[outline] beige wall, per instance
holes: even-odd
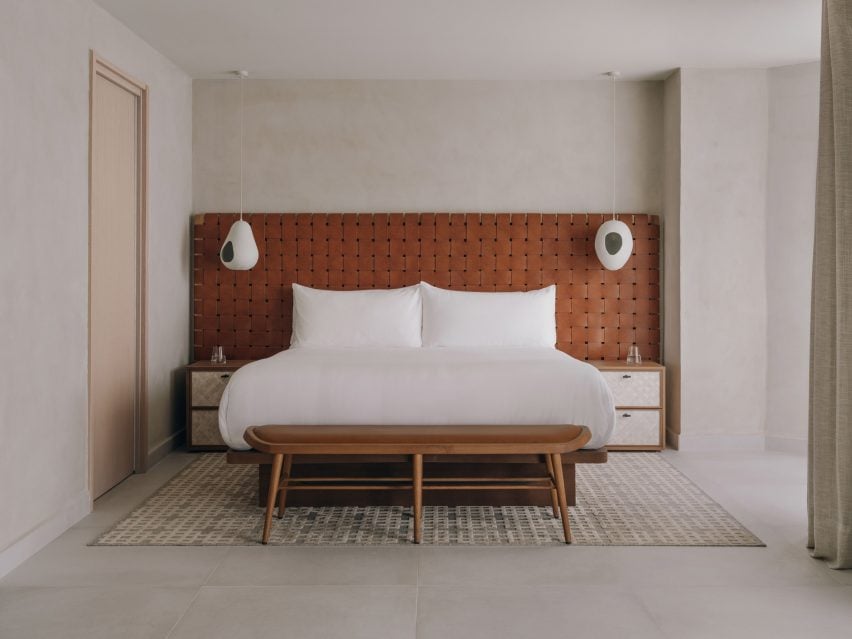
[[[767,200],[767,296],[768,312],[767,353],[767,443],[770,448],[805,451],[807,437],[810,335],[810,297],[819,110],[819,62],[771,69],[769,73],[769,138]]]
[[[506,211],[605,211],[611,208],[610,147],[610,88],[607,79],[590,82],[327,81],[245,81],[246,167],[246,209],[256,211],[431,211],[435,210]],[[235,210],[239,205],[239,92],[237,80],[195,80],[193,84],[193,198],[195,211]],[[617,132],[617,209],[638,212],[660,212],[662,84],[658,82],[625,82],[618,85]]]
[[[90,48],[150,84],[149,328],[150,332],[151,442],[155,447],[174,428],[172,371],[187,359],[188,271],[187,217],[191,208],[191,82],[186,75],[89,0],[12,0],[4,2],[0,31],[0,187],[4,200],[2,212],[3,249],[0,253],[0,350],[5,367],[0,399],[0,575],[88,512],[87,459],[87,368],[88,78]]]
[[[681,70],[666,81],[664,103],[664,187],[663,206],[665,226],[665,355],[670,374],[670,426],[681,449],[764,447],[801,452],[806,449],[807,426],[810,283],[818,118],[819,64],[815,63],[765,70]]]
[[[766,355],[766,192],[768,129],[768,87],[766,70],[713,70],[681,69],[681,76],[680,279],[681,448],[704,447],[709,436],[715,445],[762,448],[765,429]]]

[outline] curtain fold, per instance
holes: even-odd
[[[823,558],[834,568],[852,568],[852,21],[852,0],[823,0],[819,135],[812,288],[808,481],[809,546],[814,557]]]

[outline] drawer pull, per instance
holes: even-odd
[[[631,375],[627,374],[625,374],[621,377],[624,379],[630,379],[631,377]]]
[[[230,378],[231,375],[229,374],[223,374],[219,376],[223,379],[227,379]]]
[[[629,413],[624,413],[623,412],[622,417],[627,418],[631,417],[631,414]]]

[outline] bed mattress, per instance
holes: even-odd
[[[244,366],[232,375],[219,404],[219,428],[227,446],[241,451],[249,448],[242,437],[249,426],[270,424],[335,425],[397,424],[401,425],[528,424],[574,424],[587,426],[593,435],[586,448],[597,448],[606,444],[616,421],[611,393],[597,368],[552,348],[452,348],[341,349],[294,348]]]

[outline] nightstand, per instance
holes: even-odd
[[[186,367],[187,401],[187,428],[186,441],[188,450],[196,451],[228,450],[221,437],[218,424],[218,410],[220,399],[232,373],[244,365],[250,363],[250,360],[235,360],[221,365],[203,361],[191,364]]]
[[[616,408],[616,426],[606,448],[610,450],[658,451],[665,449],[665,367],[655,362],[646,362],[636,365],[619,362],[591,361],[590,363],[598,368],[612,392]]]

